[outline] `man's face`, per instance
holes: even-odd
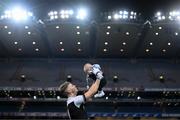
[[[67,92],[71,94],[72,93],[77,94],[78,90],[76,86],[75,85],[70,83],[67,88],[66,91]]]
[[[89,64],[85,64],[84,67],[84,72],[87,74],[91,74],[92,70],[92,65],[88,63]]]

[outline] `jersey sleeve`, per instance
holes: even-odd
[[[78,107],[82,104],[85,103],[86,99],[84,95],[79,95],[75,97],[74,102],[77,107]]]

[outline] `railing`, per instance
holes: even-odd
[[[163,91],[180,91],[180,88],[138,88],[122,87],[118,87],[120,88],[114,87],[116,88],[104,88],[104,90],[109,91],[139,91],[152,92],[150,91],[154,92],[153,91],[155,92],[158,91],[156,92],[160,91],[158,92]],[[58,89],[58,87],[48,87],[44,88],[38,87],[0,87],[0,90],[15,91],[36,91],[40,90],[38,91],[44,90],[51,91],[55,90],[56,92]],[[84,87],[80,87],[79,90],[86,90],[86,88]]]
[[[95,113],[91,112],[93,113],[88,113],[88,116],[91,117],[116,117],[120,118],[127,117],[154,117],[159,118],[176,117],[180,117],[180,114],[166,113]],[[67,113],[63,112],[0,112],[0,117],[5,117],[9,116],[14,117],[53,117],[68,118]]]

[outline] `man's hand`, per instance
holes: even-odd
[[[96,78],[100,80],[104,77],[102,74],[102,72],[98,72],[100,73],[97,73]]]
[[[98,64],[94,64],[96,65],[93,65],[92,69],[92,73],[96,75],[97,79],[101,80],[103,77],[103,75],[101,74],[103,74],[101,70],[99,69],[101,69],[99,65]]]
[[[92,67],[92,73],[96,75],[100,72],[101,72],[100,69],[96,68],[97,67]]]

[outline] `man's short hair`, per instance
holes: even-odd
[[[85,66],[83,68],[84,72],[88,72],[85,70],[88,68],[85,68],[89,65],[93,65],[91,63],[87,63],[83,65]]]
[[[66,96],[67,98],[67,94],[66,90],[67,88],[70,83],[71,82],[67,82],[67,81],[63,83],[62,83],[59,88],[59,90],[61,94]]]

